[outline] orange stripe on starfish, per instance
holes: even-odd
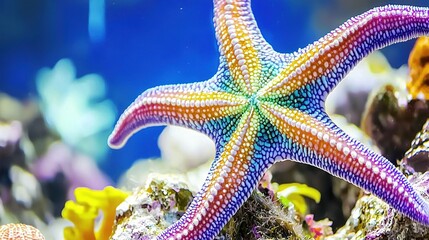
[[[142,111],[146,112],[139,116],[144,116],[145,114],[153,116],[158,115],[175,117],[192,121],[215,119],[227,116],[235,112],[239,112],[247,102],[247,100],[236,95],[220,92],[189,92],[187,93],[175,92],[173,93],[162,93],[155,95],[151,95],[147,97],[140,99],[139,104],[135,104],[136,111]]]
[[[277,127],[280,132],[297,143],[309,149],[313,149],[318,154],[328,158],[334,158],[345,163],[348,161],[354,148],[353,144],[347,142],[340,138],[327,126],[301,111],[294,109],[286,108],[282,108],[275,104],[271,103],[260,103],[261,110],[273,124]],[[352,154],[357,159],[356,151]]]
[[[233,1],[235,2],[224,0],[226,1],[216,1],[214,13],[215,28],[222,55],[225,57],[234,82],[241,92],[255,93],[259,87],[259,79],[261,75],[261,65],[256,47],[258,42],[253,41],[257,38],[261,38],[257,29],[248,29],[253,25],[248,23],[253,21],[251,14],[250,7],[249,5],[244,5],[238,1]]]
[[[169,86],[148,89],[130,105],[121,116],[117,123],[113,132],[109,138],[109,145],[114,148],[120,148],[132,134],[139,130],[148,126],[170,124],[189,127],[186,123],[195,122],[202,122],[221,118],[242,112],[246,106],[247,99],[233,94],[222,92],[192,91],[176,88]]]

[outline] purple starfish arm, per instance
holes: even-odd
[[[272,81],[259,91],[260,96],[265,94],[268,96],[289,94],[303,86],[323,84],[325,87],[319,96],[326,96],[336,85],[356,64],[370,53],[394,43],[401,42],[420,36],[429,34],[428,8],[422,7],[391,5],[382,7],[377,7],[349,20],[339,27],[317,41],[302,50],[297,51],[291,63],[284,67],[278,75]]]
[[[260,105],[262,111],[279,131],[292,143],[288,148],[294,150],[287,153],[287,159],[315,166],[347,181],[377,196],[399,211],[422,223],[429,224],[429,206],[420,195],[416,193],[404,175],[391,164],[387,159],[371,150],[362,144],[350,137],[334,124],[328,116],[324,113],[322,108],[314,111],[319,113],[314,117],[299,110],[295,109],[286,109],[271,103],[264,103]]]

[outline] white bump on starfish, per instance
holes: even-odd
[[[206,208],[201,208],[201,215],[204,216],[208,213],[207,212]]]
[[[350,152],[350,149],[348,147],[344,147],[343,149],[343,153],[346,157]]]
[[[383,171],[381,171],[380,176],[383,181],[386,177],[386,173]]]
[[[342,143],[340,142],[339,141],[336,145],[336,147],[338,151],[342,151]]]
[[[329,140],[329,135],[328,134],[324,134],[323,136],[323,140],[326,142],[330,141]]]
[[[365,163],[365,161],[363,157],[361,156],[359,156],[358,159],[359,164],[361,164],[361,165]]]
[[[366,161],[365,165],[367,169],[371,169],[372,165],[370,161]]]
[[[210,191],[211,195],[210,194],[209,199],[210,197],[214,198],[217,194],[217,190],[214,186],[213,189],[212,187]]]

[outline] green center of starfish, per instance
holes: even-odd
[[[253,94],[253,95],[249,97],[249,105],[252,107],[257,108],[259,101],[259,100],[256,94]]]

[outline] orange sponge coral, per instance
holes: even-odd
[[[86,188],[76,188],[74,192],[76,198],[76,202],[71,201],[67,201],[63,210],[62,213],[63,218],[67,219],[74,223],[75,227],[68,227],[64,229],[64,236],[65,240],[78,240],[82,239],[89,240],[103,240],[108,239],[112,231],[114,221],[116,213],[116,209],[119,204],[124,201],[129,194],[110,186],[109,186],[101,190],[94,190]],[[97,231],[95,231],[96,220],[99,216],[100,210],[102,213],[102,217],[100,221],[100,225]]]
[[[411,81],[407,83],[407,88],[411,95],[415,98],[421,93],[425,99],[429,99],[429,41],[429,37],[420,37],[416,42],[414,47],[410,54],[408,64],[409,64]]]

